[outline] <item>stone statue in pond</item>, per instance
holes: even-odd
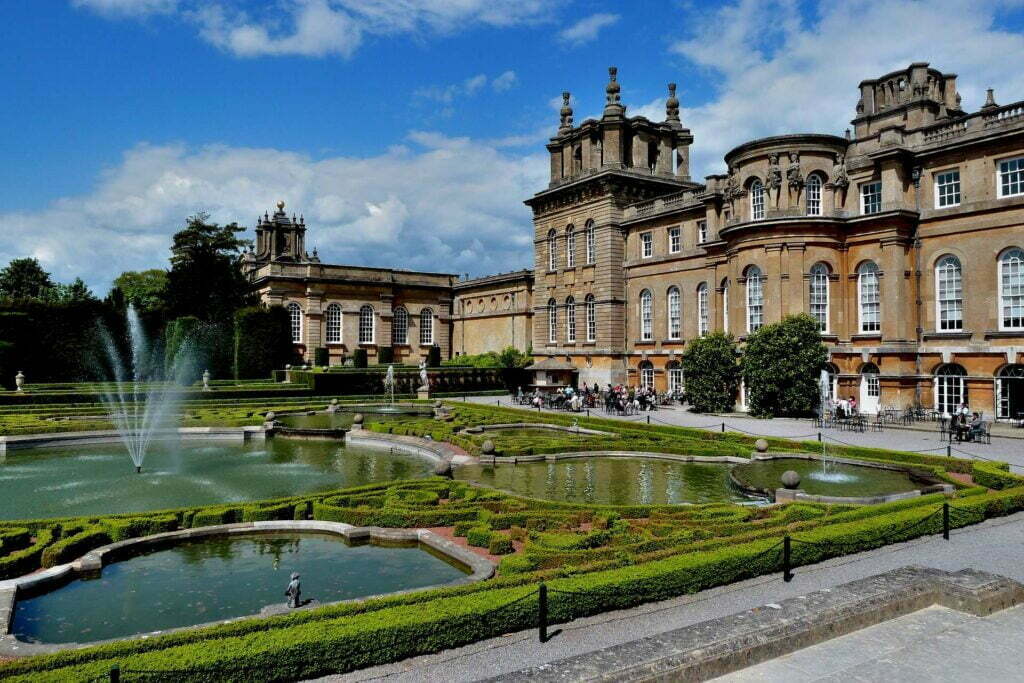
[[[300,576],[298,573],[292,573],[290,582],[286,589],[285,594],[288,599],[288,607],[293,608],[298,608],[300,604],[301,588],[299,580]]]

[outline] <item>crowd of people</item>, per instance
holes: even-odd
[[[520,404],[535,407],[561,408],[577,412],[602,406],[607,413],[632,414],[656,409],[660,405],[665,405],[674,401],[682,403],[683,397],[681,390],[659,393],[651,387],[631,387],[621,384],[613,386],[610,382],[603,391],[597,383],[592,386],[584,385],[578,389],[567,386],[544,392],[538,386],[529,394],[524,393],[522,387],[518,388],[517,399]]]

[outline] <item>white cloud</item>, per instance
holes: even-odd
[[[512,88],[518,81],[515,71],[511,70],[506,70],[492,80],[491,85],[495,92],[503,92]]]
[[[264,55],[294,55],[317,57],[332,55],[350,57],[367,36],[449,34],[477,26],[505,27],[549,20],[564,0],[280,0],[264,3],[246,3],[240,0],[71,0],[74,5],[92,10],[102,15],[141,15],[159,12],[176,12],[181,19],[195,23],[203,40],[239,57],[252,57]]]
[[[560,40],[571,45],[576,46],[590,42],[596,39],[603,28],[613,25],[619,21],[620,15],[608,13],[596,13],[578,21],[559,32],[558,36]]]
[[[807,20],[794,0],[740,0],[704,17],[691,35],[673,45],[673,50],[707,72],[718,85],[714,98],[702,105],[686,108],[688,92],[684,81],[680,89],[683,123],[694,131],[693,162],[695,175],[724,171],[723,155],[729,148],[759,136],[796,132],[823,132],[841,135],[855,114],[858,82],[901,68],[915,61],[928,61],[937,69],[959,73],[958,85],[966,109],[975,110],[983,103],[984,89],[993,85],[1003,101],[1024,97],[1024,73],[1008,55],[1024,53],[1024,36],[1000,29],[997,14],[1010,3],[987,0],[933,0],[925,4],[911,0],[899,0],[883,3],[867,0],[819,4],[815,18]]]
[[[522,157],[505,153],[485,141],[448,137],[432,132],[412,132],[405,143],[374,157],[336,157],[316,160],[289,151],[215,146],[193,149],[182,145],[138,146],[126,152],[120,164],[102,174],[91,194],[61,198],[42,210],[0,214],[0,264],[24,255],[34,255],[61,281],[81,276],[100,294],[121,270],[166,267],[172,234],[182,226],[186,217],[199,211],[209,211],[212,220],[250,226],[280,198],[287,202],[286,211],[305,214],[308,250],[316,246],[325,261],[480,274],[531,266],[532,230],[530,212],[521,202],[547,184],[547,162],[540,149]]]
[[[152,14],[173,12],[177,7],[179,0],[72,0],[72,4],[77,7],[87,8],[99,14],[107,16],[140,16]]]

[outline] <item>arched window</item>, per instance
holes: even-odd
[[[303,320],[303,311],[298,303],[293,302],[288,304],[287,308],[289,315],[291,331],[292,343],[302,343],[303,335],[302,336]]]
[[[369,305],[364,305],[360,308],[359,315],[359,343],[364,344],[369,344],[374,343],[375,331],[374,308]]]
[[[595,231],[593,221],[587,221],[585,229],[586,255],[586,264],[593,264],[596,260],[596,252]]]
[[[809,286],[809,298],[810,314],[818,323],[819,331],[826,334],[829,329],[829,276],[828,267],[822,263],[817,263],[810,269]]]
[[[878,268],[874,262],[867,261],[858,268],[858,292],[860,332],[876,332],[880,330],[880,294]]]
[[[1024,365],[1016,364],[1005,366],[999,373],[997,379],[997,417],[1001,419],[1019,419],[1024,416]]]
[[[674,286],[668,290],[667,298],[668,306],[668,338],[672,340],[678,340],[680,337],[681,318],[680,303],[680,293],[678,288]]]
[[[592,342],[596,340],[596,306],[594,297],[591,293],[585,296],[585,309],[587,336],[587,341]]]
[[[723,329],[724,333],[729,334],[730,330],[729,321],[729,282],[728,278],[723,279],[721,287],[722,291],[722,307]]]
[[[668,377],[668,391],[673,394],[678,394],[684,392],[684,381],[682,368],[679,361],[671,361],[666,366]]]
[[[966,372],[963,367],[957,364],[946,364],[939,367],[936,371],[934,380],[935,396],[935,408],[943,414],[953,414],[964,401],[966,396],[965,387],[965,380]]]
[[[432,345],[434,342],[433,327],[434,329],[434,318],[432,310],[428,307],[421,310],[419,318],[419,337],[420,345]]]
[[[861,369],[860,406],[860,411],[864,413],[876,414],[878,412],[880,397],[880,385],[879,370],[877,366],[872,363],[866,363]]]
[[[1015,330],[1024,329],[1024,251],[1018,248],[1007,250],[1000,258],[999,273],[999,291],[1000,329],[1007,330]]]
[[[574,226],[570,224],[566,230],[566,266],[571,268],[575,266],[575,239]]]
[[[935,270],[936,294],[936,314],[938,331],[963,330],[963,305],[962,272],[961,264],[955,256],[948,255],[943,257],[937,262]]]
[[[548,301],[549,343],[557,343],[557,302],[553,298]]]
[[[649,340],[653,339],[653,323],[652,306],[653,298],[651,292],[645,289],[640,293],[640,311],[641,333],[641,340]]]
[[[829,400],[835,400],[838,394],[838,383],[839,369],[834,363],[826,363],[825,369],[826,369],[828,376]]]
[[[327,343],[333,343],[337,344],[342,342],[342,313],[341,306],[335,302],[327,306],[325,313],[325,335]]]
[[[548,248],[548,270],[552,271],[557,269],[556,233],[555,229],[551,229],[548,234],[547,246]]]
[[[576,326],[575,303],[574,298],[570,296],[566,300],[566,308],[567,342],[572,343],[576,342]]]
[[[699,336],[704,336],[708,334],[709,330],[709,321],[708,288],[706,283],[701,283],[697,289],[698,326],[698,332]]]
[[[758,330],[763,324],[763,277],[759,268],[755,266],[751,266],[747,269],[746,280],[747,318],[747,332],[752,333]]]
[[[394,312],[392,326],[392,345],[406,345],[408,342],[408,326],[409,318],[407,309],[400,305]]]
[[[639,366],[640,381],[641,387],[648,388],[653,388],[654,384],[654,369],[652,361],[642,361]]]
[[[810,216],[820,216],[822,213],[822,193],[822,181],[821,176],[817,173],[813,173],[808,176],[805,186],[806,196],[806,214]]]
[[[764,187],[760,180],[756,179],[749,186],[751,212],[751,220],[760,220],[765,218],[765,204]]]

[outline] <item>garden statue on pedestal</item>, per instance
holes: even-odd
[[[15,377],[16,389],[19,393],[23,391],[23,386],[25,378],[23,372],[19,370]]]
[[[209,384],[211,375],[208,369],[204,371],[202,378],[203,382],[203,391],[206,392],[212,391]]]
[[[300,605],[301,588],[299,580],[300,576],[298,573],[292,573],[290,582],[286,589],[285,594],[288,598],[288,608],[298,608]]]
[[[426,359],[421,359],[419,366],[420,385],[417,390],[418,398],[423,399],[429,398],[429,392],[430,390]]]

